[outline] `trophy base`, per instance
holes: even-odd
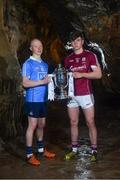
[[[55,99],[60,100],[67,99],[69,97],[66,95],[55,95]]]
[[[64,90],[63,89],[59,90],[59,89],[60,88],[56,89],[55,95],[55,99],[58,100],[63,100],[68,98],[67,92]]]

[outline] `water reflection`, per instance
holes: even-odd
[[[95,178],[94,174],[90,168],[91,163],[90,160],[90,150],[91,150],[89,146],[87,145],[81,145],[79,149],[79,154],[77,159],[76,162],[75,170],[74,179],[82,179],[86,180],[90,178],[94,179]]]

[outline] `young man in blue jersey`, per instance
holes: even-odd
[[[48,72],[48,66],[46,62],[45,62],[41,59],[41,55],[43,51],[43,46],[41,40],[37,39],[33,39],[30,44],[30,49],[32,53],[32,56],[31,56],[27,59],[23,65],[22,70],[23,81],[23,85],[26,91],[25,106],[25,112],[28,117],[28,126],[26,132],[26,150],[27,162],[33,165],[40,165],[40,161],[36,157],[33,152],[32,148],[33,140],[33,136],[36,130],[37,142],[37,152],[39,153],[43,153],[44,156],[48,158],[54,158],[55,154],[51,152],[47,151],[44,145],[43,139],[45,123],[47,112],[46,102],[47,100],[47,86],[50,81],[49,77],[47,76]]]

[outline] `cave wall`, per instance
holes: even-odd
[[[4,78],[17,79],[18,74],[20,70],[20,68],[18,60],[16,55],[16,51],[18,42],[18,36],[15,35],[15,31],[13,29],[13,32],[10,28],[10,31],[7,26],[4,25],[4,1],[0,1],[0,23],[1,21],[0,28],[0,60],[0,66],[1,70],[0,73],[0,77]]]
[[[5,1],[0,1],[0,136],[4,137],[13,136],[17,134],[16,126],[16,122],[14,121],[18,120],[19,115],[15,113],[17,113],[19,108],[16,103],[20,104],[18,99],[20,98],[18,96],[21,85],[21,77],[20,72],[21,70],[16,53],[16,51],[18,47],[18,40],[19,36],[16,36],[15,31],[8,28],[10,27],[5,25],[5,18],[6,18],[4,13]]]

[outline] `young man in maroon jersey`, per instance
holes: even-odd
[[[96,57],[93,53],[87,50],[84,50],[83,46],[84,44],[84,38],[83,34],[79,31],[75,30],[70,36],[70,39],[73,50],[73,53],[71,54],[66,58],[65,57],[64,64],[65,68],[73,73],[74,81],[74,97],[72,97],[69,101],[67,105],[68,109],[68,114],[70,119],[71,131],[71,136],[72,150],[70,153],[66,154],[66,159],[70,159],[72,157],[77,154],[78,148],[78,125],[80,112],[79,107],[82,109],[85,117],[86,123],[88,127],[89,131],[89,135],[91,144],[91,148],[92,152],[91,160],[94,161],[96,160],[97,150],[97,131],[95,123],[94,114],[94,100],[91,82],[94,79],[100,79],[102,76],[102,74],[100,66]]]

